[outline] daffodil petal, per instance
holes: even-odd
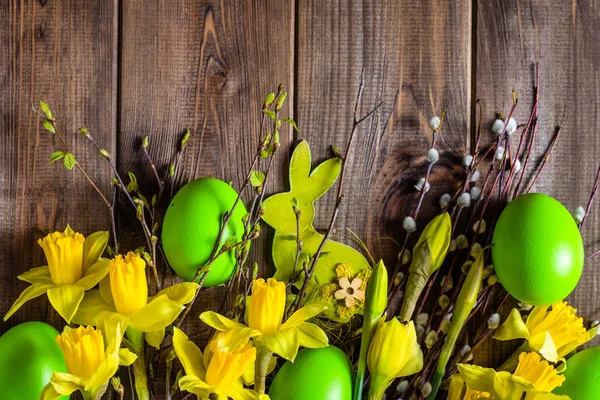
[[[84,275],[88,269],[99,260],[106,247],[108,243],[109,237],[109,231],[99,231],[93,233],[86,237],[83,248],[83,269]]]
[[[304,322],[299,324],[296,328],[298,332],[298,337],[300,346],[308,348],[317,348],[326,347],[328,344],[328,338],[325,332],[320,328],[316,325],[311,323]]]
[[[237,328],[241,329],[246,327],[246,326],[238,322],[229,319],[215,312],[211,311],[206,311],[201,314],[200,318],[203,322],[217,330],[222,332],[226,332],[232,329]]]
[[[179,379],[178,383],[181,390],[185,390],[198,396],[199,399],[208,399],[214,388],[210,385],[194,376],[186,375]]]
[[[46,284],[52,283],[52,281],[49,270],[49,266],[39,266],[41,267],[36,267],[29,270],[20,275],[17,276],[18,279],[33,284],[39,283]]]
[[[80,304],[76,313],[72,320],[74,323],[82,325],[96,325],[96,319],[102,312],[114,312],[116,311],[115,307],[105,302],[100,294],[99,290],[95,289],[86,292],[83,299]]]
[[[43,389],[41,394],[40,395],[39,400],[55,400],[59,399],[62,395],[56,391],[53,385],[49,381]]]
[[[95,286],[108,274],[109,270],[109,261],[106,259],[101,259],[94,264],[85,272],[85,276],[75,283],[75,285],[83,287],[86,290],[90,290]]]
[[[255,391],[250,389],[246,389],[241,385],[235,388],[231,388],[228,394],[230,398],[237,400],[260,400],[259,394]],[[262,399],[268,399],[263,397]]]
[[[137,355],[129,350],[125,348],[120,348],[118,352],[119,356],[119,365],[126,366],[128,366],[132,364],[137,359]]]
[[[555,344],[550,333],[546,331],[545,335],[543,337],[543,342],[540,340],[532,340],[529,342],[530,346],[537,350],[545,359],[551,362],[557,362],[558,358],[558,352]]]
[[[485,368],[474,365],[462,364],[456,364],[463,381],[473,390],[491,393],[495,393],[494,384],[494,380],[496,376],[496,372],[490,368]]]
[[[85,386],[85,391],[94,391],[109,381],[111,377],[115,374],[118,368],[120,359],[118,350],[113,352],[111,352],[107,349],[106,357],[92,376]]]
[[[448,391],[448,395],[446,400],[463,400],[462,394],[464,386],[464,382],[461,377],[457,374],[453,374],[450,379]]]
[[[404,377],[413,375],[418,372],[423,368],[423,354],[420,346],[416,345],[411,347],[411,353],[409,356],[407,361],[398,377]]]
[[[520,314],[517,309],[512,309],[511,313],[505,321],[496,331],[493,336],[495,339],[503,341],[507,340],[520,339],[529,339],[530,337],[529,331]]]
[[[206,373],[203,359],[203,355],[201,351],[188,337],[184,332],[176,327],[174,327],[173,340],[173,345],[176,353],[187,375],[199,378],[204,378]]]
[[[102,298],[105,302],[113,306],[115,305],[111,290],[110,281],[110,276],[108,275],[99,282],[99,291]]]
[[[154,347],[157,349],[159,349],[165,335],[165,328],[150,332],[146,332],[144,335],[146,341],[149,345]]]
[[[320,313],[328,307],[322,304],[310,304],[300,309],[293,313],[291,317],[287,319],[285,323],[281,326],[281,330],[292,328],[307,320],[312,318]]]
[[[184,308],[182,305],[169,299],[166,295],[161,295],[137,311],[129,317],[129,324],[140,331],[145,332],[150,332],[165,328],[174,321]]]
[[[260,336],[262,334],[260,332],[251,328],[243,326],[242,328],[235,328],[226,332],[222,333],[217,343],[218,347],[220,351],[225,352],[232,351],[240,349],[246,345],[251,338]]]
[[[297,329],[286,329],[274,333],[261,336],[260,340],[273,352],[287,360],[294,361],[299,348],[299,341]]]
[[[75,285],[62,285],[49,289],[47,293],[48,298],[54,309],[64,318],[67,323],[70,323],[74,316],[84,296],[85,291],[83,287]]]
[[[177,284],[166,288],[157,293],[156,297],[161,295],[165,295],[171,300],[181,304],[186,304],[192,301],[197,290],[199,286],[196,282],[185,282],[183,283]]]
[[[29,286],[22,292],[18,298],[13,304],[8,312],[4,315],[4,321],[8,320],[23,304],[32,299],[40,296],[46,293],[55,286],[51,283],[47,284],[40,284],[33,284]]]
[[[50,382],[54,388],[56,392],[62,395],[68,395],[78,390],[83,389],[85,385],[85,381],[81,378],[67,373],[54,372],[51,378]]]

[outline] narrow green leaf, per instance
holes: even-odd
[[[65,154],[64,155],[63,162],[66,169],[68,170],[72,170],[76,163],[76,160],[72,153],[67,153]]]
[[[263,108],[266,108],[270,106],[274,100],[275,98],[275,94],[276,93],[272,92],[267,95],[267,96],[264,103]]]
[[[175,174],[175,166],[174,164],[170,164],[169,169],[169,174],[170,176],[174,176]]]
[[[274,112],[270,110],[265,110],[267,109],[263,110],[263,113],[268,116],[271,120],[275,122],[276,120],[276,116],[275,112]]]
[[[44,103],[41,99],[40,102],[40,106],[47,119],[53,121],[54,119],[53,115],[46,103]]]
[[[133,182],[137,182],[137,178],[136,178],[135,174],[130,171],[128,171],[128,176],[130,180],[131,181]]]
[[[191,134],[190,133],[189,129],[186,129],[186,131],[180,143],[181,145],[181,150],[185,149],[187,143],[189,139]]]
[[[253,170],[251,173],[250,181],[252,185],[252,186],[257,187],[262,186],[264,182],[265,178],[265,174],[264,173],[259,171]]]
[[[300,132],[295,121],[293,119],[285,117],[286,118],[281,118],[282,121],[286,122],[292,126],[296,131]]]
[[[143,148],[147,148],[149,145],[149,137],[147,136],[145,136],[142,141],[142,146]]]
[[[65,154],[61,151],[57,151],[52,154],[50,159],[50,163],[52,163],[63,158]]]
[[[45,120],[43,123],[44,128],[54,134],[56,133],[55,130],[54,126],[52,124],[49,120]]]
[[[281,109],[285,101],[287,96],[287,91],[286,93],[285,91],[281,93],[276,106],[275,110],[278,111]]]

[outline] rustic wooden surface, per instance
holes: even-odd
[[[426,168],[425,153],[432,137],[426,121],[445,108],[447,115],[439,145],[443,160],[433,169],[432,184],[419,225],[436,211],[438,196],[456,186],[462,174],[457,162],[473,143],[475,99],[482,99],[484,128],[487,132],[496,112],[508,112],[513,87],[520,99],[515,118],[522,123],[530,111],[535,62],[540,62],[540,130],[534,154],[542,154],[564,113],[563,133],[545,171],[534,190],[554,195],[570,209],[586,204],[599,160],[600,51],[597,32],[600,10],[594,1],[557,2],[504,0],[490,1],[318,1],[314,0],[212,1],[207,0],[149,1],[6,0],[0,3],[0,245],[1,313],[5,312],[24,286],[15,275],[44,262],[37,240],[43,230],[62,229],[68,223],[85,233],[108,228],[108,216],[101,200],[76,171],[67,172],[59,165],[48,165],[48,158],[57,145],[30,106],[42,99],[51,106],[78,159],[105,193],[110,196],[110,169],[76,131],[84,124],[100,144],[116,155],[119,172],[134,171],[147,190],[155,190],[154,180],[139,150],[141,137],[150,135],[150,153],[163,173],[186,127],[193,132],[177,182],[211,175],[238,184],[250,162],[258,136],[259,109],[265,94],[283,83],[289,92],[287,111],[298,121],[300,133],[286,131],[282,138],[283,151],[268,193],[287,188],[287,156],[296,140],[308,138],[316,161],[329,156],[329,146],[345,147],[351,127],[353,107],[361,69],[365,69],[365,90],[361,106],[362,115],[382,100],[383,106],[361,126],[348,173],[345,203],[335,233],[346,236],[348,227],[365,239],[374,255],[393,265],[398,248],[391,239],[402,241],[401,219],[414,208],[417,195],[411,187]],[[569,300],[589,319],[600,319],[600,262],[587,262],[583,279]],[[43,296],[28,303],[7,322],[0,325],[0,333],[23,321],[45,319],[59,327],[60,323]],[[600,228],[597,203],[583,232],[587,253],[600,248]],[[203,334],[196,314],[223,301],[217,289],[195,306],[185,331]],[[335,200],[330,192],[317,205],[317,228],[325,228]],[[508,349],[493,342],[477,361],[494,365]],[[253,259],[268,259],[271,234],[268,229],[253,250]],[[119,210],[120,232],[129,231],[135,222],[131,213],[122,206]],[[142,244],[134,237],[128,246]]]

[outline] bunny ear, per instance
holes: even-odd
[[[338,158],[332,158],[323,162],[314,169],[309,178],[306,187],[303,191],[308,198],[315,200],[319,198],[330,189],[337,179],[341,170],[341,160]]]
[[[311,165],[311,155],[309,146],[307,141],[303,140],[298,144],[293,153],[290,162],[290,168],[289,172],[290,178],[290,184],[291,188],[295,187],[300,188],[305,185],[308,178],[309,178]]]

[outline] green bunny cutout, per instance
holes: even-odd
[[[272,251],[272,255],[276,270],[274,278],[287,283],[294,274],[294,266],[297,249],[296,236],[296,217],[292,206],[295,198],[300,211],[300,239],[304,242],[297,269],[302,271],[302,263],[315,254],[323,239],[323,235],[317,232],[313,225],[315,210],[314,202],[327,192],[337,180],[341,170],[341,160],[337,158],[328,159],[311,171],[311,155],[309,145],[305,140],[298,144],[291,157],[289,175],[291,191],[275,194],[263,202],[264,213],[263,218],[266,223],[275,229],[275,234]],[[329,307],[322,315],[333,321],[346,322],[356,313],[362,313],[365,286],[372,270],[365,257],[358,251],[346,245],[329,239],[325,245],[307,289],[305,303],[323,303]],[[304,273],[295,285],[301,288]]]

